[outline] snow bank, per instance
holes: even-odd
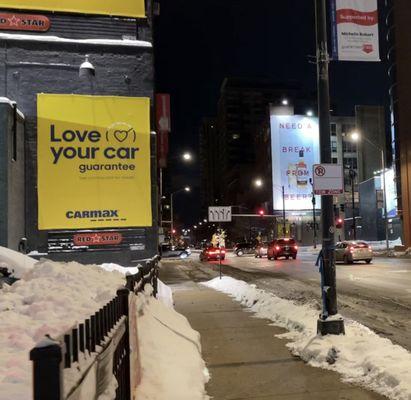
[[[137,273],[138,271],[139,266],[131,267],[125,267],[118,264],[112,263],[104,263],[98,266],[109,272],[111,272],[116,271],[121,273],[124,275],[129,274],[133,275]]]
[[[29,351],[47,334],[58,336],[67,330],[77,321],[81,321],[100,308],[115,296],[117,288],[124,285],[124,276],[116,272],[107,272],[97,266],[84,266],[75,262],[67,263],[61,263],[42,260],[32,267],[36,261],[11,251],[11,256],[8,262],[19,267],[19,273],[22,265],[27,267],[22,279],[11,286],[5,286],[1,292],[0,304],[0,400],[26,400],[31,398],[32,384],[32,366],[29,360]],[[1,256],[9,254],[1,248]],[[24,263],[15,262],[17,258]]]
[[[310,365],[335,371],[341,374],[344,381],[359,384],[395,400],[411,400],[411,381],[409,377],[409,372],[411,368],[411,353],[387,339],[382,338],[366,327],[352,320],[345,320],[346,335],[336,336],[328,335],[323,337],[316,335],[316,322],[319,312],[312,306],[308,304],[298,305],[291,301],[282,299],[246,283],[229,277],[223,277],[223,279],[216,278],[203,284],[209,287],[231,295],[238,301],[255,313],[257,317],[271,319],[275,325],[285,328],[291,332],[278,336],[289,340],[287,345],[294,355],[299,356]]]
[[[148,284],[146,291],[138,295],[138,331],[140,347],[140,356],[142,367],[142,379],[137,391],[139,400],[162,400],[167,399],[172,400],[176,399],[183,400],[203,400],[208,399],[205,390],[205,385],[209,378],[208,371],[201,356],[200,334],[191,328],[186,318],[161,301],[150,296],[150,288]],[[165,302],[170,304],[170,298]]]
[[[13,276],[17,278],[21,278],[25,272],[27,272],[32,269],[37,262],[37,260],[15,251],[0,246],[0,267],[5,267],[11,272]]]

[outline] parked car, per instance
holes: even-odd
[[[236,243],[233,249],[233,253],[237,255],[238,256],[242,256],[246,254],[254,254],[255,250],[255,244],[250,242],[243,242],[239,243]]]
[[[291,257],[296,260],[298,249],[297,242],[291,238],[281,238],[273,241],[269,244],[267,252],[267,257],[270,261],[272,259],[276,260],[280,257],[285,257],[287,260]]]
[[[191,253],[191,250],[187,247],[176,246],[169,243],[164,243],[160,245],[160,255],[165,258],[172,257],[178,257],[183,259],[188,257]]]
[[[208,246],[207,248],[203,249],[199,257],[201,262],[202,261],[208,261],[219,260],[221,256],[221,260],[224,260],[226,252],[225,248],[220,248],[212,246]]]
[[[255,257],[257,258],[261,258],[267,256],[268,247],[268,243],[266,242],[261,242],[263,243],[259,243],[255,248]]]
[[[336,261],[342,261],[346,264],[351,264],[355,261],[364,261],[368,264],[372,262],[373,254],[372,249],[370,245],[363,241],[344,241],[336,244],[335,255]]]

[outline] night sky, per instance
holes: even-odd
[[[181,194],[176,197],[176,213],[188,226],[204,216],[199,216],[199,162],[187,167],[178,160],[178,155],[186,149],[198,154],[198,129],[202,117],[215,116],[221,83],[226,76],[268,78],[276,82],[299,81],[308,92],[316,90],[316,66],[309,63],[309,56],[315,54],[314,0],[259,0],[254,2],[247,0],[161,0],[161,15],[156,17],[155,34],[155,60],[157,92],[171,93],[172,131],[170,135],[170,163],[165,176],[166,193],[178,189],[187,184],[193,186],[193,194]],[[331,101],[336,115],[353,115],[355,104],[378,105],[388,105],[387,62],[378,63],[332,62],[330,68]],[[381,57],[384,61],[386,52],[383,0],[379,0],[380,22],[380,45]]]

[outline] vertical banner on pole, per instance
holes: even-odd
[[[334,60],[349,61],[369,61],[376,62],[380,61],[379,48],[378,6],[376,0],[331,0],[332,43],[332,56]]]

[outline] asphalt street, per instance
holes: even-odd
[[[360,262],[353,265],[337,264],[337,284],[339,311],[344,317],[354,319],[369,327],[378,333],[411,350],[411,260],[396,258],[375,258],[370,265]],[[238,257],[229,253],[222,266],[222,273],[254,284],[281,297],[300,302],[309,302],[313,304],[320,310],[320,277],[318,269],[315,265],[316,255],[312,252],[300,252],[296,260],[274,260],[260,259],[249,256]],[[219,267],[218,262],[201,263],[198,259],[198,254],[194,253],[188,260],[171,260],[166,262],[178,263],[192,279],[198,281],[210,279],[218,275]]]

